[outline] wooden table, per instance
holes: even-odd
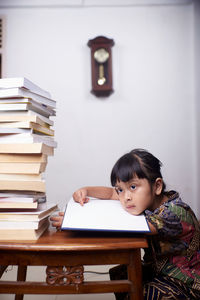
[[[74,294],[97,293],[130,292],[130,300],[143,299],[141,275],[142,277],[140,248],[147,248],[147,242],[145,238],[141,236],[137,236],[123,235],[119,236],[115,234],[114,235],[98,233],[90,233],[86,234],[82,232],[78,234],[70,231],[61,232],[52,231],[48,231],[36,241],[0,242],[0,278],[6,266],[11,265],[18,265],[18,270],[17,281],[0,281],[0,294],[16,294],[15,299],[18,300],[23,299],[23,294]],[[128,280],[89,281],[84,281],[84,265],[106,265],[109,264],[127,264]],[[46,271],[46,277],[43,282],[30,282],[26,281],[26,276],[27,266],[47,266]]]

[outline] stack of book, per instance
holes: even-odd
[[[54,155],[54,149],[57,145],[54,139],[53,121],[50,117],[55,115],[56,102],[51,97],[49,93],[25,78],[4,78],[0,80],[0,240],[20,240],[28,239],[35,240],[42,234],[49,225],[48,218],[58,207],[54,204],[49,205],[46,201],[45,172],[49,156]]]

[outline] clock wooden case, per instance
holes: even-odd
[[[91,49],[91,66],[92,84],[92,88],[91,93],[92,93],[98,97],[106,97],[113,93],[112,80],[112,54],[111,49],[114,44],[114,40],[103,36],[99,36],[95,38],[88,41],[88,45]]]

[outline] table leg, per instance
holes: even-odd
[[[132,253],[130,258],[130,262],[128,266],[127,265],[128,279],[133,283],[132,287],[132,291],[128,294],[130,295],[130,300],[142,300],[143,298],[142,276],[141,255],[140,249],[135,249]]]
[[[18,266],[17,281],[26,281],[27,267],[28,266]],[[15,296],[15,300],[23,300],[24,295],[22,294],[16,294]]]

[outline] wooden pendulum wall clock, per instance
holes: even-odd
[[[112,55],[111,48],[114,44],[114,40],[113,39],[109,39],[103,36],[100,36],[88,41],[88,45],[91,49],[91,58],[92,80],[92,88],[91,93],[92,93],[98,97],[104,97],[109,96],[112,92],[113,94],[112,81]]]

